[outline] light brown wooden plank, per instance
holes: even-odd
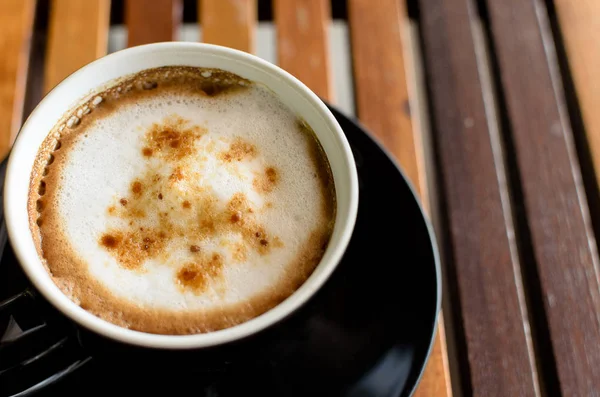
[[[394,0],[382,0],[375,2],[368,0],[349,0],[349,19],[355,75],[357,110],[359,118],[383,143],[398,160],[420,195],[427,189],[422,185],[424,169],[422,148],[417,147],[412,123],[409,108],[409,98],[403,49],[404,45],[401,33],[401,25],[406,22],[406,11],[402,6],[402,2]],[[440,318],[439,327],[429,361],[414,397],[451,397],[451,387],[447,364],[447,355],[442,315]]]
[[[110,13],[110,0],[53,0],[50,4],[50,16],[44,86],[46,93],[66,77],[81,67],[106,54]]]
[[[600,69],[600,43],[596,37],[600,31],[600,2],[596,0],[555,0],[554,3],[561,33],[563,38],[570,71],[572,76],[589,146],[597,180],[600,185],[600,114],[598,110],[600,103],[600,82],[597,76]]]
[[[0,64],[0,159],[6,155],[20,127],[22,118],[30,45],[33,28],[33,19],[35,7],[35,0],[2,0],[0,4],[0,52],[3,58]]]
[[[333,89],[331,75],[329,54],[328,27],[331,20],[330,0],[274,0],[274,12],[277,35],[278,62],[281,67],[298,78],[323,99],[333,101]]]
[[[127,0],[125,4],[125,18],[128,30],[128,47],[157,42],[178,40],[178,30],[182,21],[182,0]]]
[[[446,397],[452,396],[450,380],[447,362],[446,338],[445,334],[443,316],[440,316],[438,325],[439,329],[435,337],[434,343],[429,361],[426,367],[421,380],[415,392],[414,397],[429,397],[433,396]]]
[[[257,19],[257,5],[256,0],[199,0],[199,16],[204,42],[221,45],[253,53],[255,49],[255,27]]]
[[[400,0],[382,0],[375,2],[367,0],[349,0],[348,8],[354,68],[357,112],[360,120],[373,132],[398,159],[410,180],[418,184],[418,172],[419,166],[415,152],[415,143],[409,109],[409,102],[404,59],[402,50],[403,46],[400,28]]]

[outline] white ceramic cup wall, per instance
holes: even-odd
[[[338,264],[349,242],[355,223],[358,204],[358,188],[356,168],[349,145],[338,123],[323,102],[301,82],[285,71],[253,55],[224,47],[205,44],[180,42],[150,44],[120,51],[104,57],[85,66],[64,80],[43,99],[23,125],[9,157],[4,192],[4,208],[9,239],[22,268],[36,289],[55,307],[76,323],[108,338],[135,345],[156,348],[189,349],[219,345],[251,335],[281,320],[299,308],[324,284]],[[336,189],[337,210],[334,229],[327,249],[321,261],[306,282],[289,298],[271,310],[249,321],[227,329],[203,334],[177,336],[152,334],[125,329],[94,316],[74,303],[59,290],[45,269],[37,253],[29,226],[27,209],[30,175],[39,146],[56,123],[65,113],[82,101],[107,87],[115,79],[146,69],[170,65],[183,65],[223,69],[267,86],[293,111],[311,126],[321,143],[330,163]]]

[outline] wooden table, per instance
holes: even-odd
[[[334,11],[348,23],[357,116],[396,157],[416,187],[435,226],[442,250],[444,281],[444,309],[432,354],[416,397],[463,395],[484,396],[600,396],[600,291],[596,235],[600,232],[600,179],[600,114],[594,106],[600,104],[600,45],[596,36],[600,29],[600,1],[592,0],[417,0],[350,0],[333,2]],[[329,0],[211,0],[124,0],[0,0],[0,155],[5,156],[24,118],[41,97],[69,73],[106,53],[110,24],[121,17],[128,28],[128,46],[176,39],[184,16],[201,24],[203,40],[255,53],[258,8],[276,23],[277,63],[303,81],[321,97],[335,104],[329,30],[333,10]]]

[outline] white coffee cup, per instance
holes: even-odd
[[[68,77],[58,85],[42,100],[23,125],[9,157],[4,190],[4,208],[9,239],[22,268],[34,286],[52,305],[78,324],[98,334],[121,342],[144,347],[178,349],[192,349],[220,345],[252,335],[280,321],[298,309],[314,295],[330,276],[338,264],[349,242],[355,223],[358,204],[358,186],[356,168],[350,147],[338,123],[326,106],[310,89],[284,70],[253,55],[224,47],[206,44],[173,42],[144,45],[124,50],[108,55],[85,66]],[[120,77],[146,69],[170,65],[184,65],[222,69],[267,86],[292,110],[307,122],[315,132],[329,160],[336,188],[336,216],[334,229],[327,250],[313,273],[298,290],[287,299],[266,313],[239,325],[209,333],[190,335],[158,335],[126,329],[96,317],[73,302],[55,285],[37,253],[29,226],[27,205],[31,172],[38,149],[49,132],[64,113]]]

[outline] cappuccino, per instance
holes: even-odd
[[[335,215],[335,189],[327,159],[312,130],[278,99],[268,88],[221,70],[177,66],[149,69],[121,80],[77,106],[62,118],[42,144],[32,171],[28,206],[30,225],[38,253],[56,285],[74,302],[98,317],[123,327],[156,334],[188,334],[209,332],[234,326],[261,315],[283,301],[302,285],[320,261],[330,239]]]

